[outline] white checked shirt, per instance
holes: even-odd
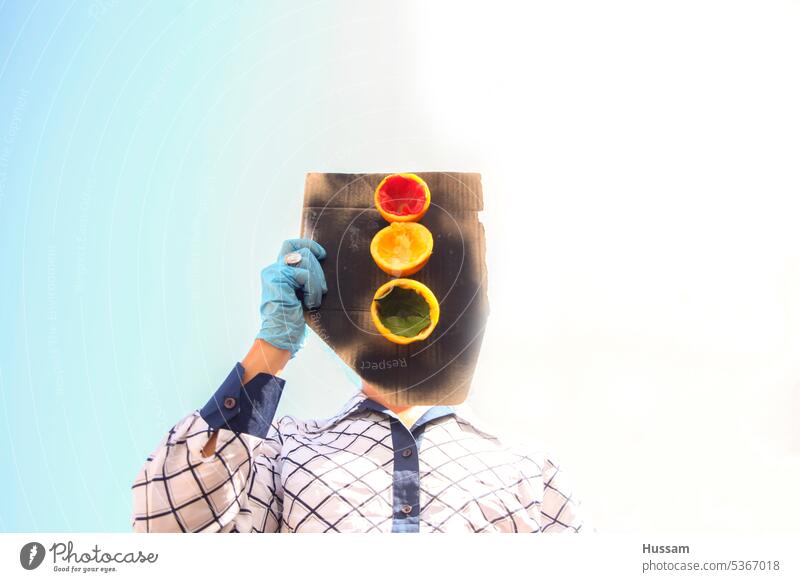
[[[582,529],[578,509],[559,466],[545,454],[522,452],[474,426],[457,408],[434,406],[408,430],[390,410],[358,393],[335,416],[322,420],[299,420],[287,415],[271,423],[284,381],[263,373],[243,387],[239,380],[244,372],[239,364],[205,407],[184,417],[170,431],[146,461],[133,484],[133,529],[142,532],[577,532]],[[201,452],[216,428],[219,432],[214,454],[204,457]]]

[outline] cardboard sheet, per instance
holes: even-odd
[[[484,232],[477,215],[483,206],[480,173],[419,172],[431,190],[431,206],[420,222],[430,230],[434,239],[433,253],[427,265],[411,277],[427,285],[437,297],[441,310],[439,323],[429,339],[403,346],[388,341],[374,328],[369,311],[375,290],[391,278],[374,263],[369,250],[372,237],[388,224],[374,207],[373,191],[385,174],[337,174],[311,173],[307,175],[301,231],[303,237],[315,239],[326,249],[328,256],[322,263],[329,289],[319,310],[305,313],[308,324],[355,372],[394,401],[401,404],[458,404],[466,398],[477,361],[488,311]]]

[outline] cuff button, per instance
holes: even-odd
[[[224,399],[223,406],[227,409],[231,409],[235,408],[237,402],[235,398],[231,397],[227,397]]]

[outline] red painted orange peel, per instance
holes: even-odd
[[[374,193],[374,199],[375,205],[383,218],[389,222],[418,222],[429,209],[431,197],[429,188],[425,181],[415,174],[410,173],[387,175],[379,184]]]

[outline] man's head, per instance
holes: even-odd
[[[306,314],[309,325],[337,354],[353,370],[388,399],[400,404],[456,404],[466,398],[476,363],[488,314],[487,279],[483,228],[477,217],[483,205],[480,174],[438,173],[419,173],[430,189],[431,201],[428,211],[420,221],[433,235],[433,251],[427,265],[408,277],[423,284],[432,291],[439,303],[439,322],[426,340],[403,345],[390,342],[376,328],[370,316],[370,309],[376,290],[392,278],[376,265],[370,253],[370,244],[375,234],[388,224],[374,206],[373,192],[385,174],[308,174],[306,183],[302,236],[318,241],[328,251],[323,266],[329,289],[319,310]]]

